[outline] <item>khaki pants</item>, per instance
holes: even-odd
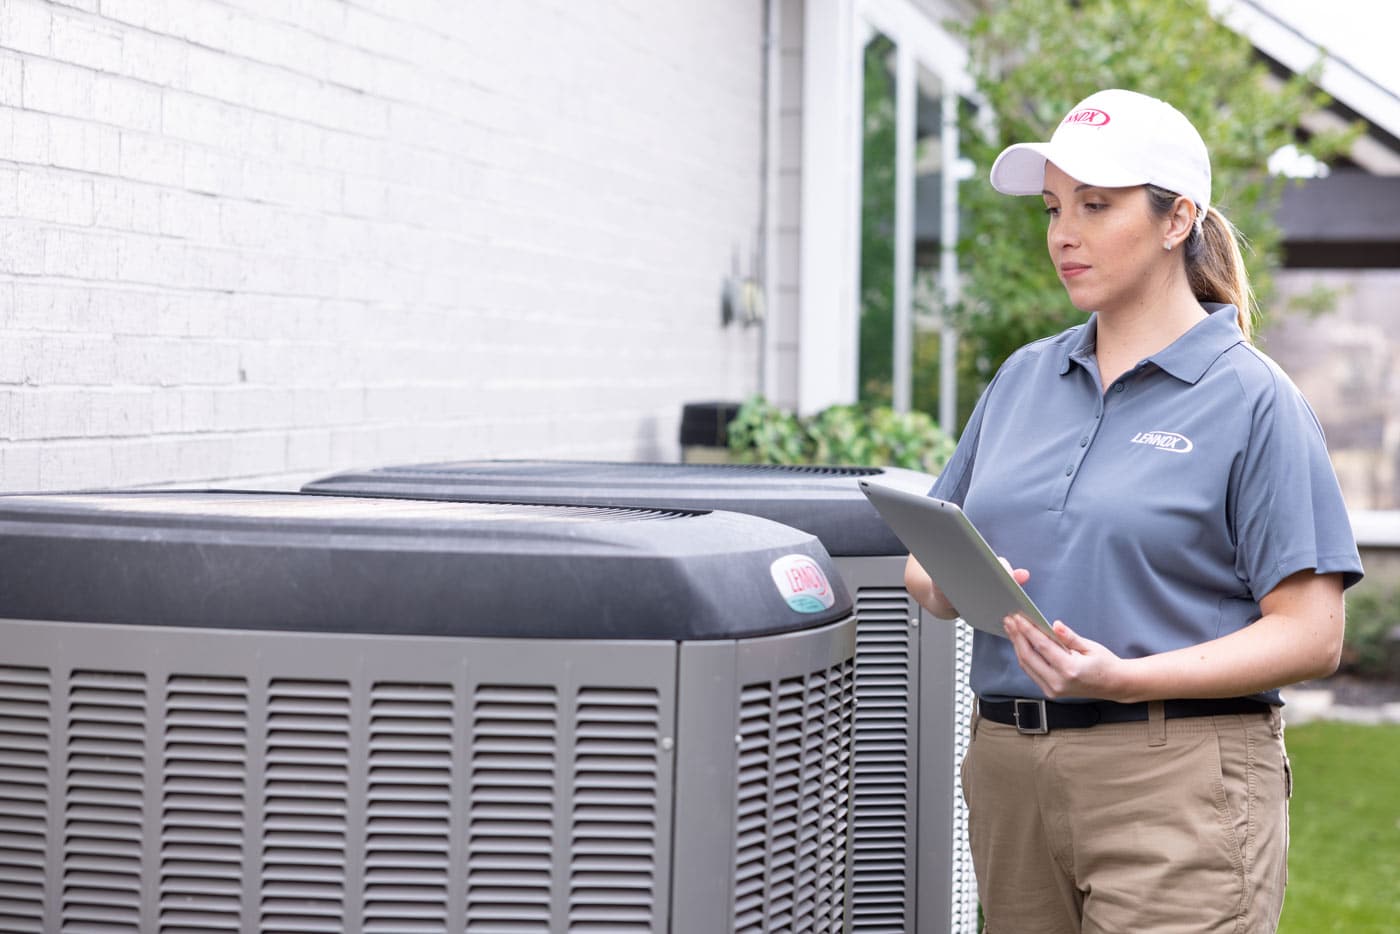
[[[972,853],[988,934],[1205,934],[1209,932],[1275,932],[1286,885],[1287,801],[1291,786],[1279,712],[1161,720],[1159,704],[1154,704],[1150,721],[1056,730],[1044,735],[1021,735],[1015,728],[974,717],[972,741],[961,769],[968,809]]]

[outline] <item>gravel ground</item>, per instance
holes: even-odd
[[[1307,690],[1330,690],[1333,694],[1333,703],[1347,706],[1364,707],[1400,702],[1400,681],[1391,681],[1359,678],[1353,675],[1340,674],[1327,678],[1304,682],[1295,687]]]
[[[1329,678],[1312,680],[1283,690],[1285,720],[1289,723],[1303,723],[1312,720],[1337,720],[1358,723],[1400,723],[1400,682],[1359,678],[1352,675],[1335,675]]]

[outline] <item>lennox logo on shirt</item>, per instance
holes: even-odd
[[[1173,432],[1155,431],[1139,432],[1131,439],[1131,443],[1148,445],[1160,450],[1175,453],[1189,453],[1194,446],[1192,441],[1183,435]]]

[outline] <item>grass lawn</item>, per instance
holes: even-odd
[[[1287,729],[1286,739],[1294,776],[1288,887],[1279,934],[1323,934],[1329,932],[1392,934],[1400,929],[1400,726],[1369,726],[1322,722],[1314,722]]]

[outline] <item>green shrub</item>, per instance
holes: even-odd
[[[885,406],[837,405],[803,419],[773,405],[759,395],[745,402],[727,428],[730,448],[737,459],[745,463],[891,466],[937,473],[953,452],[954,443],[925,412],[898,413]]]
[[[782,410],[768,402],[761,396],[755,396],[744,402],[726,428],[730,452],[742,463],[797,464],[809,463],[809,440],[804,427],[794,414]]]
[[[1400,679],[1400,586],[1362,588],[1348,594],[1346,604],[1346,630],[1340,671],[1366,677]]]

